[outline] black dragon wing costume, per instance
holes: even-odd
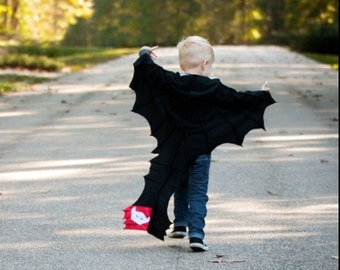
[[[158,155],[150,161],[149,173],[145,176],[145,186],[138,200],[130,206],[124,209],[124,219],[125,229],[147,230],[150,234],[164,241],[165,232],[171,224],[167,214],[168,203],[171,196],[179,186],[188,180],[188,168],[199,155],[209,153],[220,144],[227,143],[242,145],[245,135],[253,129],[264,128],[263,114],[266,108],[275,102],[268,91],[251,91],[239,92],[222,84],[219,79],[211,79],[207,77],[196,75],[184,75],[166,70],[155,63],[147,53],[141,55],[134,64],[134,74],[129,87],[135,91],[136,97],[132,111],[145,117],[151,127],[151,135],[157,139],[157,146],[152,152]]]

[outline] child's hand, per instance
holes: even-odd
[[[155,46],[151,47],[147,46],[144,46],[140,48],[140,52],[142,50],[147,50],[152,59],[156,60],[157,58],[157,56],[153,51],[157,49],[159,46]]]
[[[264,90],[269,91],[270,89],[269,85],[267,81],[265,81],[265,83],[261,86],[261,90]]]

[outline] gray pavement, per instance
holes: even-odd
[[[143,188],[143,177],[147,172],[155,142],[144,119],[130,111],[134,100],[133,92],[127,88],[132,75],[132,64],[137,55],[128,56],[90,68],[78,73],[65,75],[50,82],[35,86],[33,90],[15,93],[0,98],[0,270],[97,269],[254,269],[259,270],[338,269],[338,72],[280,47],[221,46],[215,48],[217,57],[213,73],[226,84],[238,90],[258,89],[263,82],[267,80],[278,103],[268,108],[265,117],[267,133],[261,130],[252,131],[247,137],[243,147],[224,144],[213,151],[209,191],[208,215],[206,221],[206,241],[211,249],[203,254],[190,252],[187,239],[177,240],[167,238],[163,242],[141,231],[123,230],[122,209],[134,202]],[[177,70],[176,48],[159,49],[159,63],[172,70]],[[171,218],[173,205],[170,201],[169,214]]]

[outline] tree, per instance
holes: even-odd
[[[17,29],[18,23],[18,12],[20,4],[19,0],[2,0],[0,3],[1,28],[0,29],[1,33],[5,34],[9,34],[14,33],[13,29]]]
[[[334,0],[317,0],[313,1],[301,0],[300,1],[286,0],[285,11],[285,28],[287,39],[291,40],[290,44],[294,49],[313,52],[334,53],[338,53],[339,42],[338,37],[338,1]]]
[[[77,18],[91,17],[92,13],[92,0],[53,0],[49,1],[39,0],[5,0],[0,4],[1,28],[1,32],[8,36],[14,36],[21,41],[36,42],[57,42],[61,40],[70,24],[75,24]]]

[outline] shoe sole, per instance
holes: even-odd
[[[169,238],[173,238],[180,239],[185,237],[186,235],[186,233],[184,232],[172,232],[174,233],[170,233],[168,236]]]
[[[193,251],[200,252],[209,250],[209,248],[205,245],[198,243],[191,243],[189,246]]]

